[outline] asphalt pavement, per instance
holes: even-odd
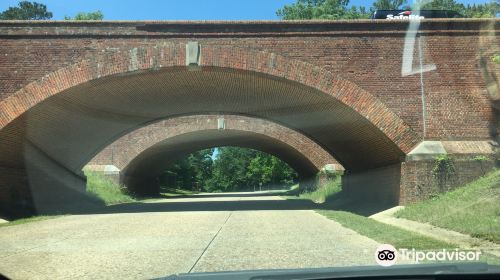
[[[12,279],[147,279],[178,273],[283,268],[308,268],[363,265],[375,265],[374,253],[378,243],[314,212],[315,204],[306,201],[285,200],[280,197],[263,193],[231,193],[233,194],[199,195],[189,197],[152,200],[147,202],[113,206],[91,214],[72,215],[36,222],[0,228],[0,273]]]

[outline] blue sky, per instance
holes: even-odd
[[[54,19],[63,19],[65,15],[72,16],[81,11],[91,11],[100,10],[105,14],[105,19],[112,20],[226,20],[271,20],[278,19],[275,12],[284,5],[295,2],[295,0],[144,0],[140,1],[134,0],[35,0],[38,2],[45,4],[54,15]],[[11,6],[16,6],[19,0],[0,0],[0,12]],[[351,0],[352,5],[358,5],[370,6],[373,1]],[[476,0],[460,1],[458,2],[467,3],[481,3],[490,2],[487,0]]]

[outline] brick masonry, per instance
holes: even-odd
[[[402,163],[401,172],[401,182],[399,199],[401,204],[405,204],[415,202],[424,199],[441,192],[448,191],[470,182],[474,179],[484,175],[496,167],[496,156],[493,145],[489,142],[461,141],[457,142],[453,141],[444,141],[443,143],[449,158],[452,165],[452,169],[448,177],[444,174],[437,174],[434,170],[437,162],[433,159],[428,159],[413,161],[410,160]]]
[[[185,42],[195,39],[203,46],[202,63],[246,69],[257,69],[297,80],[320,79],[326,71],[331,79],[341,77],[369,92],[400,117],[417,133],[422,133],[419,75],[401,77],[402,55],[407,24],[366,21],[359,22],[289,23],[231,22],[206,24],[196,23],[127,22],[121,23],[106,22],[98,23],[30,22],[5,22],[0,25],[1,43],[0,54],[2,84],[0,88],[2,99],[23,92],[24,86],[45,79],[54,89],[36,90],[34,84],[27,88],[38,92],[39,98],[59,92],[65,88],[99,76],[139,69],[184,65]],[[428,139],[488,137],[488,121],[491,116],[491,109],[484,105],[488,100],[479,63],[480,55],[487,56],[492,54],[499,41],[495,35],[498,20],[469,20],[430,20],[423,23],[421,34],[425,63],[434,63],[439,70],[423,74],[428,97],[429,115]],[[296,62],[283,65],[293,67],[293,73],[279,73],[283,60]],[[28,107],[41,100],[16,100],[17,106]],[[451,98],[455,106],[448,106],[450,113],[442,114],[440,110]],[[22,112],[12,112],[2,118],[4,124]],[[460,130],[464,121],[470,124],[465,132]],[[56,79],[50,74],[57,71],[57,83],[47,81]],[[320,80],[314,80],[309,83],[318,85]],[[464,109],[468,109],[468,116],[463,115]],[[304,64],[314,69],[304,69]],[[275,69],[265,69],[275,65]],[[493,35],[487,33],[493,29]]]
[[[121,170],[125,170],[132,160],[148,149],[161,142],[165,142],[174,137],[185,134],[208,130],[218,130],[217,122],[219,118],[224,119],[225,125],[224,130],[232,130],[250,132],[271,137],[288,149],[288,147],[303,155],[303,158],[310,161],[310,165],[314,166],[314,175],[327,164],[335,164],[338,168],[342,168],[333,157],[321,147],[310,139],[295,131],[269,121],[242,116],[230,115],[196,115],[173,118],[155,123],[136,130],[123,136],[108,146],[93,158],[87,165],[113,165]],[[212,143],[207,143],[208,147],[215,147],[221,143],[217,141]],[[250,144],[247,140],[232,144]],[[168,153],[164,156],[168,157]]]
[[[275,123],[260,119],[234,115],[193,115],[174,118],[157,122],[133,131],[121,137],[96,155],[83,169],[96,170],[111,165],[120,169],[121,182],[136,193],[147,193],[157,191],[158,187],[155,180],[163,171],[165,167],[179,159],[201,148],[209,148],[223,145],[238,146],[261,150],[277,156],[286,162],[298,172],[301,181],[311,181],[322,168],[329,164],[340,170],[344,169],[330,154],[312,140],[295,131]],[[218,130],[218,119],[223,119],[225,124],[224,130]],[[148,190],[144,189],[144,180],[148,180],[153,187]],[[117,180],[116,174],[108,175],[104,172],[107,177]]]
[[[408,153],[422,140],[460,141],[487,141],[498,137],[498,114],[492,109],[497,99],[491,85],[498,75],[499,68],[488,59],[496,50],[499,19],[455,19],[451,20],[422,20],[416,42],[421,45],[422,65],[434,64],[436,69],[422,74],[402,75],[403,53],[408,22],[369,21],[279,22],[100,22],[4,21],[0,25],[0,167],[25,170],[27,165],[23,150],[26,143],[34,145],[65,170],[76,173],[96,154],[119,137],[145,124],[163,117],[225,111],[206,98],[207,94],[234,113],[244,113],[293,127],[331,153],[349,170],[360,173],[400,164]],[[201,44],[201,70],[193,72],[185,70],[185,46],[190,40]],[[192,96],[186,93],[182,104],[166,97],[182,90],[184,85],[191,85]],[[414,48],[412,62],[418,64],[418,48]],[[155,106],[167,108],[171,115],[156,110]],[[404,163],[400,170],[405,179],[408,173]],[[197,101],[212,108],[197,107]],[[242,93],[240,97],[232,96],[234,92]],[[424,121],[422,107],[427,111]],[[166,107],[174,102],[177,107]],[[422,104],[422,91],[426,101]]]

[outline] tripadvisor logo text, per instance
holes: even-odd
[[[455,249],[429,250],[425,251],[421,250],[402,248],[398,250],[393,246],[389,244],[382,244],[375,250],[375,259],[378,264],[382,266],[389,266],[393,265],[397,262],[410,263],[416,263],[429,261],[432,262],[440,261],[447,262],[474,261],[479,261],[481,251],[477,250],[463,250]]]

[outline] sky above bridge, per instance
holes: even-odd
[[[77,13],[82,11],[86,12],[100,10],[104,13],[105,19],[110,20],[226,20],[275,20],[279,18],[275,15],[277,10],[287,4],[295,3],[295,0],[193,0],[186,1],[178,0],[144,0],[140,1],[134,0],[63,0],[38,0],[36,1],[45,4],[54,15],[53,19],[60,20],[67,16],[73,16]],[[19,0],[2,0],[0,3],[0,12],[11,6],[16,6]],[[370,6],[374,1],[350,0],[351,5],[358,5]],[[490,2],[488,0],[459,0],[458,2],[469,4]]]

